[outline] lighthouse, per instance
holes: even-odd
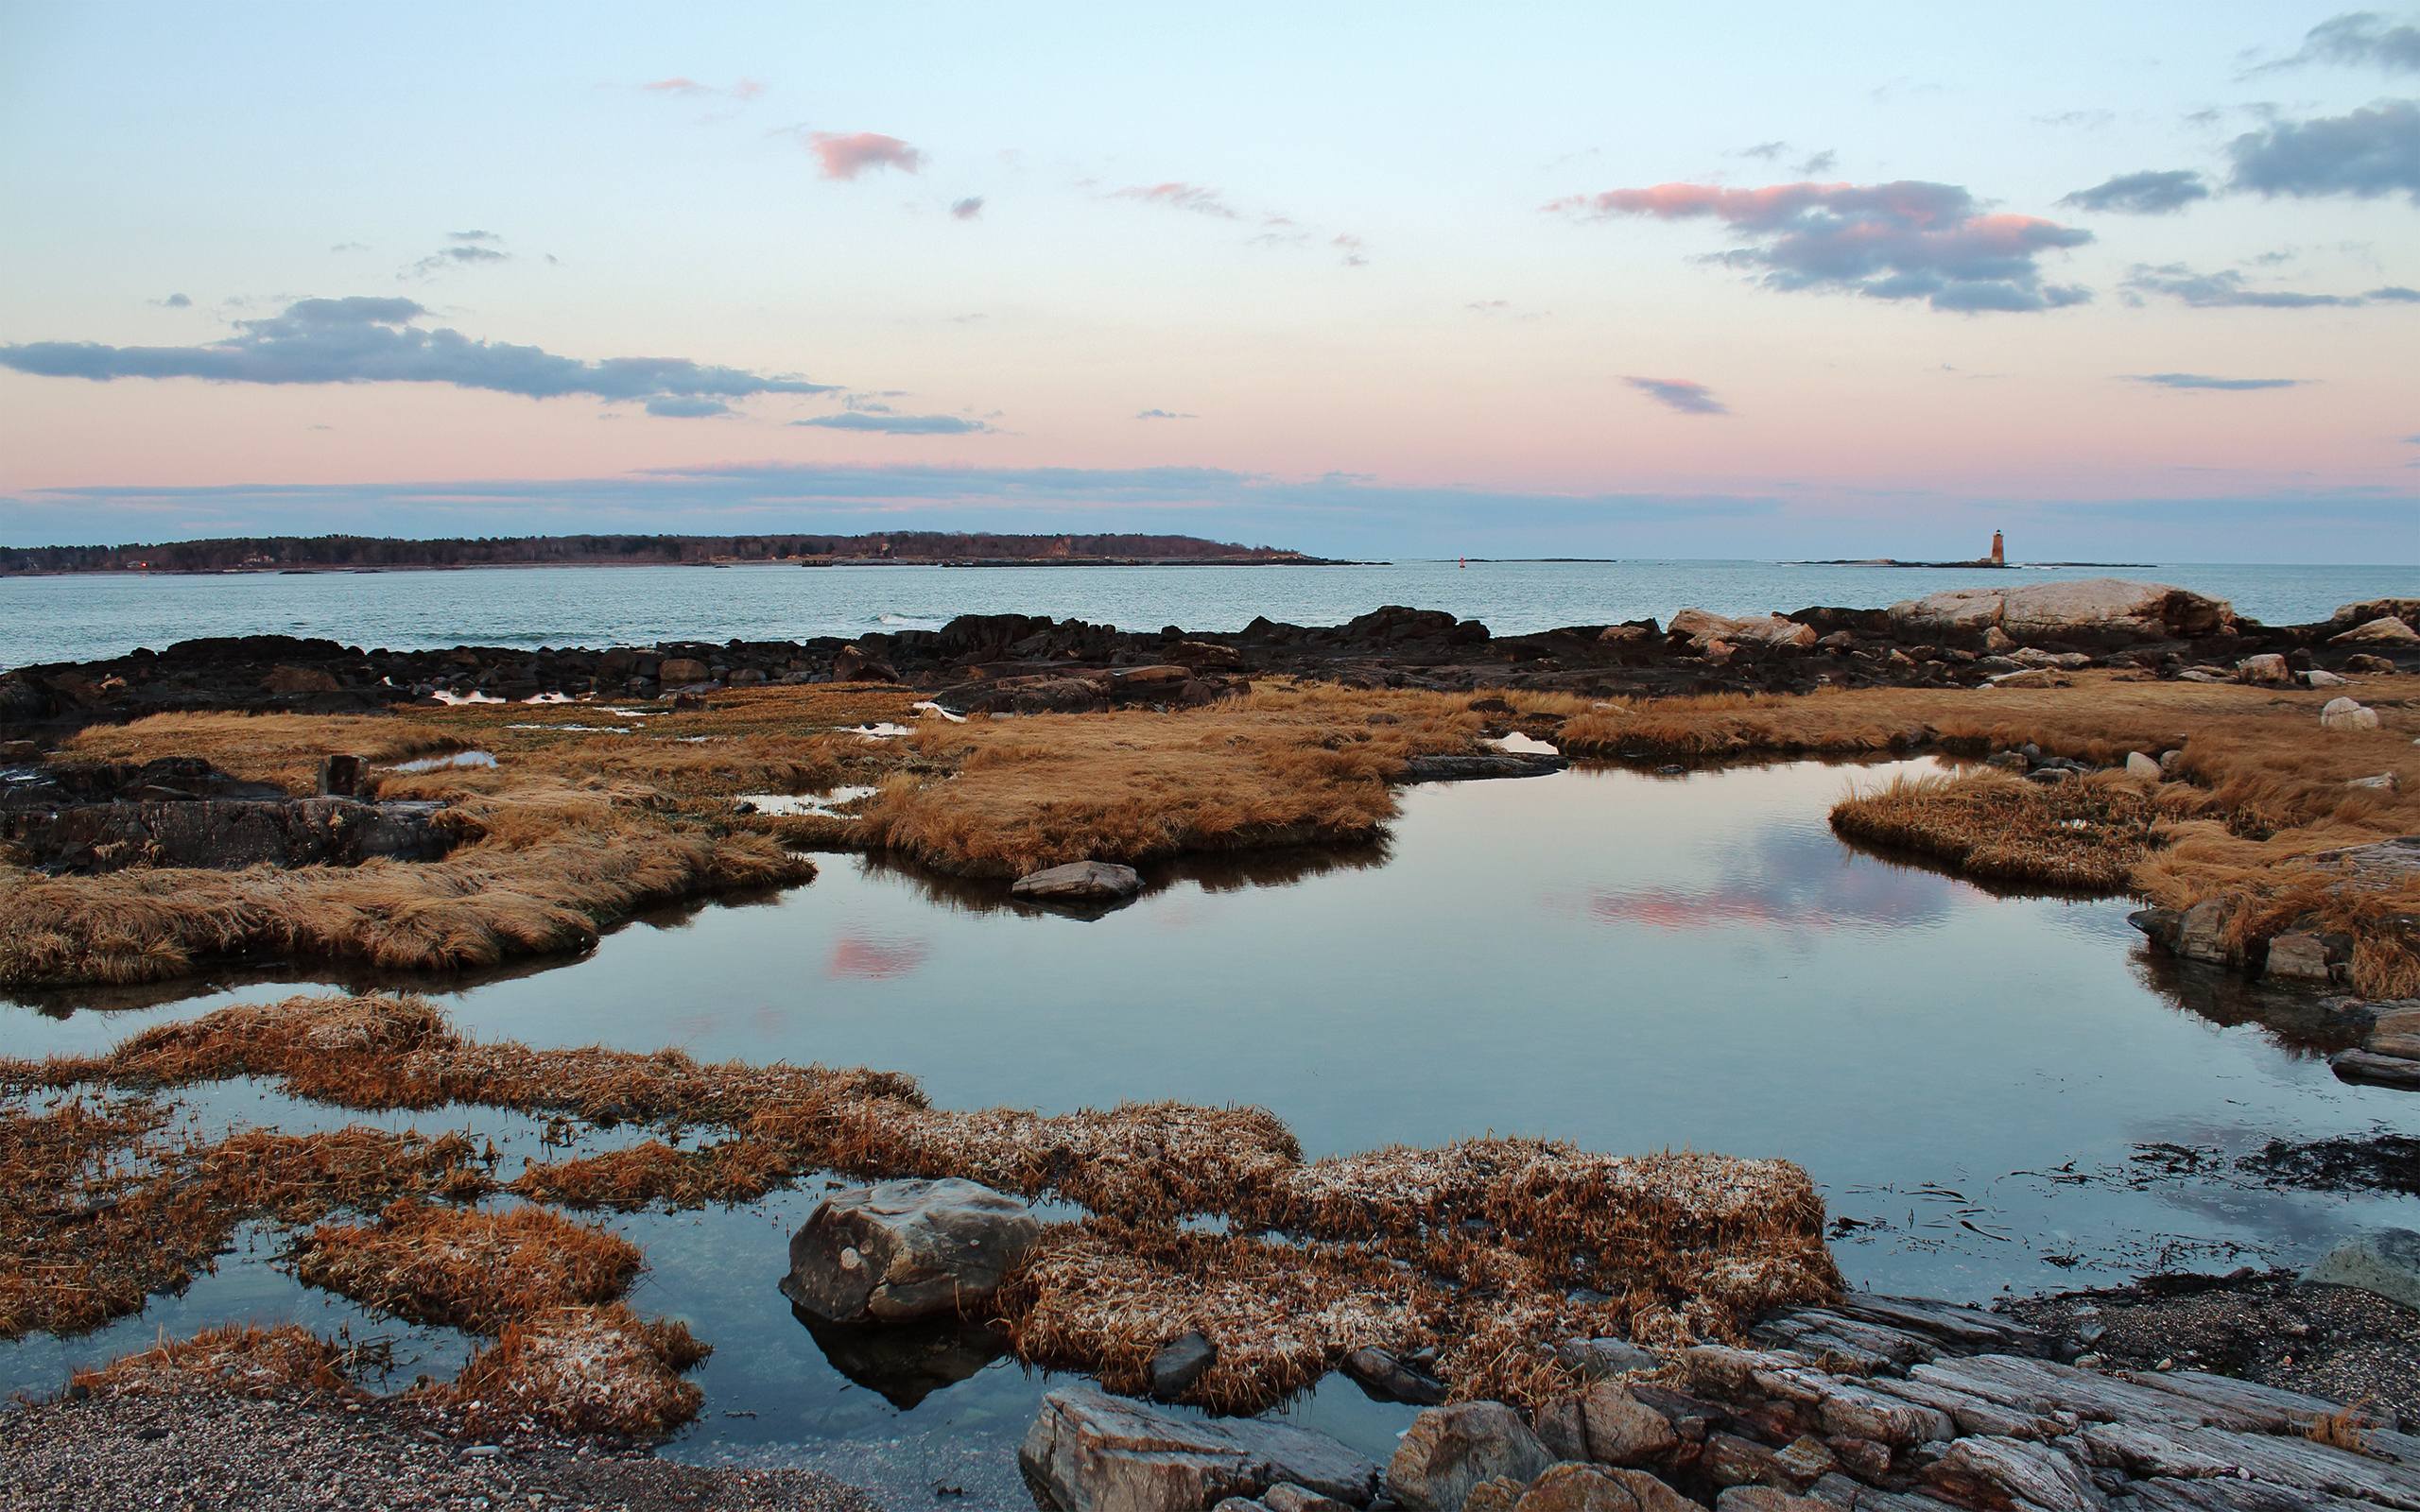
[[[1996,529],[1993,534],[1989,557],[1990,563],[1996,568],[2006,566],[2002,533]]]

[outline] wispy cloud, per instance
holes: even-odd
[[[957,199],[950,207],[950,215],[958,220],[970,220],[979,216],[985,207],[986,199],[978,195]]]
[[[1188,421],[1198,419],[1197,415],[1187,412],[1177,412],[1157,408],[1150,408],[1138,412],[1133,418],[1138,421]]]
[[[2358,11],[2339,15],[2311,27],[2295,54],[2256,66],[2252,74],[2316,64],[2374,67],[2392,73],[2420,72],[2420,25],[2394,22],[2375,12]]]
[[[2245,378],[2221,377],[2186,372],[2163,372],[2147,374],[2127,375],[2130,381],[2177,390],[2243,391],[2288,388],[2304,385],[2308,380],[2272,377]]]
[[[2091,242],[2091,232],[2030,216],[1982,213],[1969,191],[1956,185],[1907,180],[1868,186],[1802,182],[1749,190],[1680,182],[1570,197],[1547,203],[1545,211],[1597,221],[1635,215],[1667,220],[1711,218],[1729,226],[1745,245],[1710,260],[1757,271],[1759,284],[1777,290],[1845,291],[1881,300],[1920,300],[1944,312],[2043,311],[2084,302],[2088,290],[2048,283],[2036,259],[2048,252]]]
[[[2232,164],[2231,186],[2265,196],[2379,198],[2401,191],[2420,205],[2420,100],[2385,100],[2341,116],[2273,124],[2237,137],[2227,149]]]
[[[647,400],[644,410],[649,415],[666,418],[705,418],[732,414],[732,406],[721,399],[700,396],[660,395]]]
[[[1718,399],[1706,386],[1697,381],[1633,375],[1625,377],[1624,382],[1667,407],[1682,414],[1703,416],[1720,416],[1731,413],[1727,405]]]
[[[2097,185],[2066,195],[2058,203],[2089,212],[2154,215],[2174,213],[2196,201],[2209,198],[2210,191],[2201,173],[2193,170],[2148,170],[2115,176]]]
[[[643,83],[637,87],[644,92],[664,96],[693,99],[721,97],[744,102],[757,98],[765,93],[767,86],[756,80],[743,77],[730,86],[715,86],[683,76],[675,76]]]
[[[690,398],[732,399],[769,393],[810,394],[829,392],[832,386],[670,357],[631,357],[584,361],[528,346],[475,339],[452,328],[423,329],[425,307],[403,298],[352,297],[299,300],[272,317],[237,321],[233,333],[215,342],[187,346],[116,346],[92,342],[40,342],[0,345],[0,367],[31,375],[93,380],[194,378],[211,382],[270,385],[427,383],[540,398],[583,395],[613,401]]]
[[[190,308],[194,301],[183,292],[173,292],[153,302],[164,308],[175,309]]]
[[[885,406],[870,405],[863,408],[790,421],[793,426],[897,436],[969,435],[992,432],[993,427],[979,421],[947,415],[902,415],[889,412]]]
[[[1239,213],[1223,199],[1217,190],[1182,181],[1166,181],[1149,185],[1132,185],[1112,191],[1109,198],[1137,201],[1230,220],[1241,218]]]
[[[807,132],[804,143],[818,160],[821,178],[853,180],[867,171],[893,169],[911,174],[919,172],[926,160],[921,151],[901,139],[876,132],[837,133],[820,130]]]
[[[2173,298],[2189,306],[2204,308],[2257,308],[2289,309],[2358,307],[2376,302],[2399,303],[2420,301],[2420,292],[2398,286],[2384,286],[2352,295],[2263,288],[2250,285],[2241,272],[2233,269],[2203,274],[2183,264],[2136,265],[2122,285],[2129,302],[2140,304],[2147,294]]]

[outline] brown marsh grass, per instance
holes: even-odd
[[[459,1414],[466,1427],[485,1434],[536,1424],[572,1433],[649,1436],[666,1433],[695,1417],[703,1392],[682,1375],[711,1352],[677,1320],[641,1318],[622,1303],[616,1303],[552,1309],[506,1323],[494,1343],[475,1352],[454,1381],[420,1389],[416,1395],[427,1403]]]
[[[121,1357],[100,1368],[77,1370],[72,1384],[88,1391],[106,1393],[158,1393],[199,1384],[245,1396],[265,1397],[302,1393],[346,1396],[354,1390],[347,1377],[350,1352],[293,1323],[273,1326],[232,1325],[207,1329],[183,1341],[164,1340],[151,1349]]]
[[[324,1224],[301,1236],[295,1254],[295,1273],[301,1280],[401,1317],[493,1334],[512,1319],[558,1308],[609,1302],[622,1296],[644,1264],[639,1248],[614,1234],[569,1221],[542,1208],[520,1207],[502,1211],[458,1208],[405,1198],[389,1205],[372,1225]]]
[[[1383,1273],[1422,1275],[1443,1300],[1407,1291],[1378,1336],[1455,1340],[1441,1358],[1457,1391],[1524,1394],[1559,1386],[1547,1345],[1583,1327],[1665,1343],[1734,1336],[1768,1307],[1830,1298],[1841,1283],[1822,1239],[1823,1202],[1798,1166],[1684,1152],[1611,1158],[1541,1141],[1478,1140],[1432,1150],[1395,1148],[1306,1163],[1291,1132],[1266,1109],[1154,1103],[1048,1115],[1015,1109],[933,1109],[909,1078],[873,1072],[698,1063],[675,1052],[543,1051],[461,1040],[425,1000],[376,997],[294,998],[147,1030],[106,1056],[0,1062],[0,1085],[20,1091],[94,1083],[156,1090],[244,1074],[280,1077],[288,1092],[369,1109],[458,1103],[716,1126],[731,1137],[693,1151],[652,1141],[615,1153],[526,1168],[510,1189],[532,1200],[614,1208],[744,1201],[820,1170],[868,1177],[959,1176],[1028,1196],[1073,1201],[1096,1214],[1083,1242],[1127,1246],[1128,1262],[1051,1269],[1009,1291],[1007,1322],[1035,1357],[1120,1371],[1174,1335],[1157,1332],[1181,1315],[1212,1335],[1230,1363],[1197,1397],[1221,1405],[1268,1404],[1372,1336],[1352,1327],[1351,1297]],[[389,1194],[337,1180],[346,1160],[295,1195],[240,1192],[244,1208],[315,1222],[331,1204],[361,1210],[425,1191],[460,1199],[491,1189],[463,1148],[453,1175],[401,1178]],[[1185,1239],[1184,1219],[1225,1219],[1235,1244]],[[410,1157],[397,1137],[352,1129],[350,1148]],[[1581,1310],[1564,1298],[1577,1286],[1606,1293],[1607,1300]],[[409,1287],[441,1297],[442,1280]]]
[[[1856,792],[1833,806],[1830,822],[1841,834],[1871,846],[1917,852],[1983,881],[2109,892],[2124,890],[2133,869],[2159,842],[2156,829],[2162,811],[2134,782],[2100,775],[2046,787],[1994,771],[1951,777],[1898,778],[1878,788]]]

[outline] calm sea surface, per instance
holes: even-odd
[[[180,576],[109,575],[0,579],[0,666],[106,657],[199,636],[283,633],[393,649],[480,644],[534,646],[862,635],[878,629],[937,627],[957,613],[1014,611],[1076,617],[1133,629],[1237,630],[1256,615],[1305,625],[1336,624],[1389,603],[1449,610],[1507,633],[1669,614],[1687,606],[1732,613],[1817,606],[1878,607],[1943,589],[2108,576],[2174,584],[2231,600],[2239,611],[2273,624],[2309,622],[2360,598],[2420,594],[2420,567],[2360,565],[2308,566],[2161,564],[2145,568],[1987,571],[1813,566],[1744,561],[1409,562],[1354,567],[939,568],[924,567],[540,568],[394,573]]]

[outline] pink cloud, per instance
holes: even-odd
[[[1170,181],[1157,184],[1130,186],[1114,191],[1110,198],[1135,200],[1227,219],[1240,218],[1237,212],[1221,199],[1217,190],[1179,181]]]
[[[2092,233],[2030,215],[1979,213],[1974,197],[1962,186],[1916,180],[1872,184],[1799,182],[1747,189],[1676,182],[1563,198],[1541,209],[1597,221],[1636,215],[1665,220],[1709,217],[1728,225],[1747,245],[1716,260],[1731,266],[1762,268],[1762,284],[1777,290],[1824,289],[1888,300],[1923,300],[1941,311],[2046,311],[2083,302],[2088,290],[2046,283],[2039,256],[2089,243]]]
[[[849,935],[837,939],[827,962],[827,976],[883,980],[910,974],[922,965],[929,951],[925,941]]]
[[[712,87],[688,77],[676,76],[641,84],[640,88],[646,92],[686,96],[694,96],[717,93]]]
[[[873,132],[838,133],[817,131],[809,134],[805,144],[820,161],[822,178],[852,180],[868,169],[893,168],[909,173],[919,172],[925,162],[924,154],[899,138]]]

